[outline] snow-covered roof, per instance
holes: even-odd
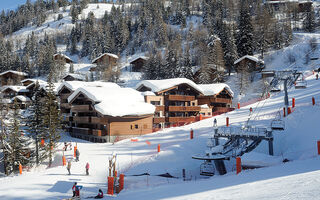
[[[23,92],[25,93],[30,91],[25,87],[27,86],[3,86],[1,92],[6,91],[4,90],[10,89],[16,92]]]
[[[117,56],[117,55],[109,53],[105,53],[101,55],[96,58],[91,62],[94,63],[101,58],[106,55],[111,56],[109,57],[114,57],[116,59],[120,58]]]
[[[204,95],[206,96],[210,96],[218,94],[223,90],[226,89],[232,96],[232,98],[234,94],[230,87],[227,84],[223,83],[218,83],[216,84],[199,84],[198,86],[202,88],[203,92]]]
[[[27,90],[28,89],[34,85],[35,85],[38,80],[39,85],[41,86],[42,85],[46,85],[47,83],[48,82],[38,79],[35,80],[35,81],[27,86]],[[32,80],[34,79],[29,79]]]
[[[155,110],[155,106],[144,102],[144,96],[139,92],[131,88],[123,88],[101,87],[80,87],[68,97],[68,102],[71,102],[80,92],[96,103],[94,106],[97,111],[102,114],[105,115],[117,117],[128,116],[135,116],[140,115],[153,114]]]
[[[142,92],[140,93],[144,96],[156,96],[154,92],[148,91],[144,91],[146,92]]]
[[[97,87],[114,88],[120,88],[120,86],[115,83],[108,82],[96,81],[92,82],[74,81],[65,81],[64,83],[63,81],[57,89],[58,92],[64,87],[68,88],[69,90],[74,91],[79,88],[82,87]]]
[[[60,53],[56,53],[58,54],[54,54],[53,57],[58,56],[58,55],[67,59],[73,62],[73,60],[69,57],[67,55]]]
[[[27,97],[22,95],[18,95],[18,96],[13,97],[11,100],[13,103],[15,99],[18,99],[22,102],[30,102],[31,101],[30,98]]]
[[[0,73],[0,77],[1,76],[8,73],[12,73],[22,76],[28,76],[28,74],[23,72],[16,71],[12,70],[10,70]]]
[[[53,91],[56,95],[58,91],[58,89],[62,83],[58,82],[60,83],[53,83]],[[39,89],[43,89],[43,90],[47,91],[47,89],[48,83],[46,82],[44,83],[38,85],[40,85]],[[28,86],[29,87],[31,84]]]
[[[263,64],[264,61],[257,58],[253,56],[247,55],[244,56],[235,61],[234,64],[236,64],[243,60],[243,59],[247,59],[246,58],[251,60],[255,62],[262,62]]]
[[[85,80],[85,76],[81,74],[70,73],[66,75],[62,78],[64,79],[69,76],[70,76],[76,79],[81,80]]]
[[[135,88],[138,89],[143,86],[144,86],[151,89],[151,91],[156,93],[170,88],[178,85],[185,84],[186,84],[198,91],[199,93],[203,93],[203,90],[196,84],[192,81],[188,79],[184,78],[174,78],[172,79],[154,80],[145,80],[138,83]]]
[[[201,108],[205,109],[209,109],[209,108],[208,104],[203,104],[205,105],[200,105]]]
[[[138,57],[133,58],[130,60],[130,64],[131,63],[141,58],[141,59],[146,60],[148,60],[150,58],[146,56],[140,56]]]

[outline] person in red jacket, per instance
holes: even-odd
[[[93,198],[98,199],[104,198],[103,197],[103,193],[101,189],[99,189],[99,191],[98,195]]]
[[[86,171],[86,175],[89,175],[89,163],[87,162],[85,167]]]
[[[77,182],[75,182],[72,188],[73,193],[73,197],[77,196],[76,195],[76,190]]]

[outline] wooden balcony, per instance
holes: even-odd
[[[97,117],[91,117],[91,123],[96,124],[100,124],[101,122],[101,118]]]
[[[222,107],[214,107],[213,110],[215,112],[224,112],[222,113],[226,112],[229,112],[234,110],[234,108]]]
[[[154,119],[153,117],[153,122],[154,124],[165,123],[165,117],[155,117]]]
[[[71,107],[72,106],[68,103],[62,103],[61,102],[60,107],[66,109],[70,109]]]
[[[201,107],[199,106],[169,106],[169,107],[168,111],[171,112],[189,112],[193,111],[196,112],[201,110]]]
[[[195,122],[196,120],[197,119],[193,116],[191,117],[170,117],[168,118],[168,122],[172,123],[185,122]]]
[[[61,100],[64,99],[64,100],[68,98],[71,94],[71,93],[67,94],[60,94],[60,98]]]
[[[232,104],[232,100],[231,99],[221,98],[213,98],[212,97],[211,102],[216,103],[221,103]]]
[[[72,127],[72,132],[76,134],[88,135],[92,135],[92,133],[91,129],[87,128],[84,128]]]
[[[90,105],[72,105],[71,107],[71,111],[74,112],[91,112],[92,110]]]
[[[154,111],[158,112],[160,111],[164,112],[165,110],[165,106],[156,106],[156,110]]]
[[[195,99],[195,97],[194,96],[180,95],[166,95],[166,100],[171,101],[194,101]]]
[[[93,129],[92,132],[93,135],[96,136],[106,136],[107,135],[107,131],[103,130],[101,130]]]
[[[91,118],[87,116],[80,117],[78,116],[74,116],[73,119],[74,122],[82,124],[80,123],[87,123],[85,124],[91,123]]]

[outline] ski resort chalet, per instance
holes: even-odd
[[[69,57],[63,54],[59,53],[58,54],[54,54],[53,57],[55,61],[59,61],[63,63],[67,63],[69,64],[74,63],[72,59]]]
[[[153,123],[155,128],[159,128],[169,126],[182,125],[200,120],[204,117],[211,117],[213,111],[217,111],[221,113],[230,111],[232,102],[233,94],[229,87],[224,84],[215,86],[215,84],[206,86],[204,91],[201,86],[196,84],[192,81],[184,78],[174,78],[176,79],[154,80],[149,80],[141,81],[136,87],[136,89],[144,94],[146,102],[156,106],[156,110]]]
[[[200,105],[208,105],[212,110],[212,115],[216,115],[220,114],[234,110],[235,109],[231,107],[232,103],[233,93],[229,86],[223,83],[218,83],[220,84],[203,84],[197,85],[203,90],[203,94],[201,97],[201,95],[197,97],[198,103]]]
[[[131,72],[141,72],[143,67],[147,61],[148,59],[148,57],[142,56],[139,57],[134,59],[130,62]]]
[[[12,85],[19,85],[21,80],[25,79],[28,75],[27,73],[17,71],[10,70],[0,73],[1,86]]]
[[[257,58],[253,56],[247,55],[240,58],[234,62],[234,66],[236,71],[247,70],[252,72],[253,71],[260,71],[265,68],[264,63],[264,61]]]
[[[95,71],[97,66],[101,65],[112,68],[116,66],[119,58],[117,55],[109,53],[105,53],[96,58],[92,60],[92,64],[96,64],[97,65],[92,67],[91,66],[90,71]]]
[[[153,105],[144,102],[144,99],[140,92],[130,88],[98,87],[80,87],[68,97],[68,102],[71,106],[71,111],[72,115],[69,119],[71,124],[71,136],[95,142],[115,142],[130,137],[146,134],[152,132],[152,122],[155,109]]]

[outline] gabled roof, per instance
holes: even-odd
[[[26,86],[3,86],[1,92],[3,92],[8,89],[10,89],[16,92],[25,92],[23,93],[29,92],[29,91]]]
[[[204,92],[202,93],[206,96],[212,96],[218,94],[224,90],[225,89],[229,92],[232,97],[233,97],[234,94],[230,87],[226,84],[222,83],[219,83],[215,84],[200,84],[197,86],[201,87]]]
[[[140,57],[136,57],[130,60],[130,64],[134,62],[139,59],[148,60],[149,58],[150,57],[142,56],[138,56]]]
[[[70,73],[66,75],[62,78],[64,79],[69,76],[79,80],[83,80],[84,81],[85,80],[85,76],[81,74]]]
[[[144,86],[148,88],[150,88],[151,91],[155,93],[158,93],[164,90],[177,86],[182,84],[186,84],[193,88],[201,94],[203,94],[203,90],[196,84],[192,81],[188,79],[184,78],[174,78],[172,79],[154,80],[145,80],[138,83],[135,88],[138,90],[142,87]]]
[[[57,53],[53,55],[53,57],[58,56],[64,57],[66,59],[71,61],[72,63],[73,61],[71,58],[64,54],[60,53]]]
[[[109,53],[106,53],[102,54],[93,60],[92,59],[92,63],[94,63],[101,58],[106,55],[107,55],[116,59],[120,58],[117,56],[117,55]]]
[[[259,62],[264,63],[264,61],[257,58],[253,56],[247,55],[244,56],[235,61],[234,64],[236,64],[243,60],[243,59],[247,59],[251,60],[255,62]]]
[[[17,99],[21,101],[22,102],[30,102],[31,101],[30,98],[27,97],[22,95],[17,95],[19,96],[14,96],[16,97],[11,98],[11,102],[14,102],[15,99]]]
[[[11,73],[22,76],[28,76],[28,74],[23,72],[16,71],[12,70],[10,70],[0,73],[0,76],[3,76],[4,74]]]
[[[94,106],[97,111],[103,115],[118,117],[129,116],[135,116],[153,114],[155,110],[155,106],[151,105],[152,104],[145,103],[144,98],[141,93],[131,88],[123,88],[89,87],[80,87],[68,97],[69,104],[77,95],[82,94],[96,103]]]
[[[60,92],[62,88],[66,87],[67,88],[71,91],[75,91],[77,89],[81,87],[97,87],[114,88],[120,88],[120,86],[115,83],[108,82],[96,81],[92,82],[74,81],[64,81],[57,89],[58,92]]]

